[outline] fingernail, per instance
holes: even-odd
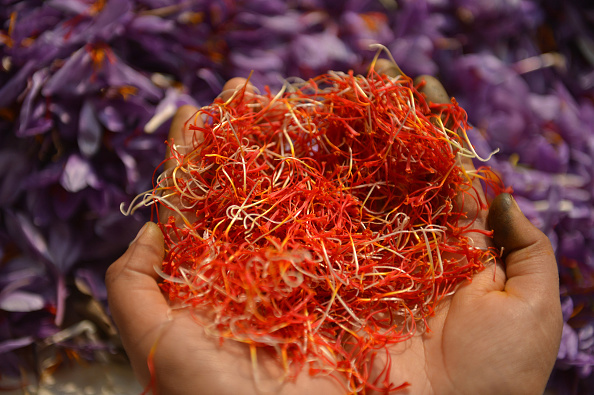
[[[517,202],[511,193],[503,193],[500,195],[503,195],[502,198],[505,202],[505,209],[511,212],[512,211],[516,210],[520,212],[521,212],[521,210]]]
[[[129,246],[130,246],[140,239],[148,227],[149,225],[149,223],[145,223],[141,229],[139,231],[134,239],[130,242]]]
[[[509,195],[513,206],[515,206],[513,207],[519,211],[521,211],[521,210],[517,202],[513,196],[513,195],[509,194],[511,195]]]

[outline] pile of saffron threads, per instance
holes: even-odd
[[[466,113],[455,103],[429,104],[407,76],[389,77],[372,71],[366,77],[334,71],[310,80],[286,85],[278,94],[253,95],[240,88],[226,102],[219,99],[198,111],[185,127],[197,133],[191,147],[170,146],[175,166],[161,174],[145,202],[158,203],[161,218],[170,217],[160,225],[165,237],[166,255],[161,269],[162,289],[176,305],[200,311],[205,331],[216,338],[233,340],[271,350],[291,380],[307,365],[310,374],[343,374],[351,392],[367,389],[392,390],[400,387],[390,382],[388,368],[383,379],[371,377],[369,365],[376,353],[427,329],[426,319],[434,313],[437,303],[499,254],[492,249],[472,245],[473,219],[465,217],[464,204],[485,208],[471,181],[477,177],[497,190],[498,184],[487,170],[465,170],[458,156],[477,157],[466,136]]]

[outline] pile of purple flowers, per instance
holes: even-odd
[[[483,155],[498,147],[502,151],[489,162],[514,189],[519,204],[532,221],[551,238],[558,258],[565,323],[561,348],[549,387],[579,391],[592,384],[591,371],[594,364],[594,9],[588,0],[559,1],[549,0],[315,0],[175,1],[153,0],[0,0],[0,376],[19,376],[22,369],[34,372],[75,354],[89,359],[118,350],[117,336],[106,311],[105,268],[122,253],[150,212],[123,217],[119,205],[151,187],[153,172],[164,157],[167,126],[177,106],[184,104],[205,105],[212,101],[229,77],[250,75],[255,86],[278,88],[286,76],[311,77],[331,69],[363,72],[375,53],[368,46],[374,42],[386,45],[407,75],[432,74],[438,77],[468,112],[475,129],[474,144]]]

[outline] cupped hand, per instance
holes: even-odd
[[[196,314],[186,309],[172,309],[167,299],[161,292],[155,267],[160,268],[164,255],[164,240],[160,229],[155,223],[146,223],[124,255],[109,267],[106,277],[109,306],[135,373],[141,383],[161,395],[190,394],[251,394],[255,393],[312,394],[322,393],[328,395],[344,393],[344,387],[334,378],[302,374],[294,381],[284,380],[284,371],[270,355],[260,350],[257,354],[257,369],[253,370],[251,351],[249,345],[228,341],[220,344],[218,340],[206,335],[197,322]],[[197,136],[184,125],[188,120],[202,122],[192,118],[198,109],[191,106],[183,106],[177,112],[172,122],[169,138],[179,147],[189,146]],[[245,86],[246,80],[237,78],[229,81],[223,89],[222,97],[225,101],[236,89]],[[166,222],[169,212],[161,211],[162,221]],[[166,170],[176,165],[173,160],[166,163]]]
[[[511,196],[503,193],[494,200],[489,211],[473,205],[467,210],[469,218],[477,218],[473,226],[482,230],[494,230],[494,245],[504,251],[502,262],[490,265],[441,303],[434,316],[428,320],[430,331],[389,348],[391,363],[390,380],[397,385],[405,381],[411,383],[400,393],[473,394],[542,393],[554,363],[559,345],[562,325],[556,263],[549,240],[525,218]],[[153,384],[159,394],[242,394],[259,393],[308,394],[341,394],[346,390],[339,377],[311,376],[303,371],[294,382],[283,380],[283,370],[269,355],[259,350],[257,356],[257,369],[253,370],[250,346],[230,341],[221,344],[200,330],[195,317],[187,310],[173,310],[159,288],[154,267],[160,267],[164,253],[162,232],[154,223],[147,223],[124,255],[109,268],[106,278],[110,308],[135,372],[143,385]],[[170,136],[180,147],[188,144],[198,136],[183,126],[197,111],[195,107],[185,106],[179,109],[173,121]],[[429,100],[438,103],[450,101],[438,80],[425,76],[427,83],[423,89]],[[245,84],[244,79],[233,79],[224,86],[223,99]],[[376,69],[390,75],[397,71],[389,63],[379,62]],[[386,363],[380,352],[373,368],[378,376]],[[490,240],[477,236],[475,241],[480,246]],[[471,161],[462,161],[467,171],[472,169]],[[482,188],[476,180],[476,190],[482,195]]]
[[[390,379],[397,384],[407,380],[411,385],[402,393],[453,394],[542,394],[556,359],[562,333],[562,317],[560,305],[558,271],[551,243],[522,213],[512,196],[508,194],[501,194],[495,198],[489,209],[482,209],[471,202],[465,205],[468,218],[476,218],[473,227],[479,230],[493,230],[493,240],[486,238],[479,233],[473,237],[478,247],[488,247],[490,242],[503,251],[502,261],[490,264],[439,305],[435,315],[428,320],[429,331],[390,348],[391,370]],[[421,76],[416,81],[426,80],[422,91],[433,103],[445,103],[451,100],[438,80],[429,76]],[[474,181],[477,198],[485,200],[483,190],[478,179]],[[467,171],[475,170],[471,160],[461,160]],[[398,72],[386,63],[382,63],[386,73],[394,75]],[[379,375],[386,358],[379,358],[375,368]]]

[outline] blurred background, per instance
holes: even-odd
[[[547,391],[553,395],[594,392],[594,199],[594,6],[590,0],[240,0],[135,0],[0,0],[0,389],[22,393],[138,393],[107,309],[104,276],[107,266],[122,253],[151,212],[145,209],[128,218],[120,213],[120,204],[151,188],[154,171],[164,157],[166,133],[176,108],[182,104],[205,105],[212,101],[228,78],[252,74],[251,82],[259,88],[279,89],[285,77],[312,77],[332,69],[363,73],[375,53],[368,46],[375,42],[386,45],[407,75],[431,74],[437,76],[468,113],[474,128],[471,137],[480,155],[499,148],[501,152],[488,162],[514,190],[516,199],[529,218],[548,235],[555,247],[561,280],[561,297],[565,323],[561,348]],[[77,389],[64,374],[76,368],[79,379],[95,375],[104,387]]]

